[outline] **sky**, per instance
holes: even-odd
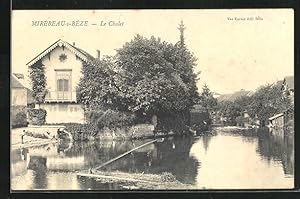
[[[28,79],[28,70],[25,64],[59,39],[72,43],[96,57],[96,49],[100,50],[102,55],[115,55],[115,49],[120,48],[137,34],[147,37],[156,36],[167,42],[176,43],[180,37],[178,26],[182,19],[186,28],[184,33],[186,45],[198,60],[195,72],[201,71],[200,78],[197,84],[200,93],[205,82],[212,91],[222,94],[229,93],[242,89],[253,90],[264,84],[281,80],[286,76],[294,74],[294,14],[292,9],[240,9],[212,10],[191,9],[189,10],[50,10],[13,10],[12,15],[12,33],[11,48],[12,52],[11,65],[13,73],[23,73]],[[87,26],[80,27],[72,26],[32,26],[33,21],[46,21],[44,20],[59,21],[65,21],[70,24],[74,21],[87,21]],[[108,26],[110,20],[116,23],[121,22],[123,26]],[[100,26],[101,21],[107,25]]]

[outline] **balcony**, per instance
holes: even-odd
[[[76,91],[48,91],[45,97],[45,102],[77,102],[76,97]]]

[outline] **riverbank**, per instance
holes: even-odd
[[[20,148],[26,148],[38,146],[45,145],[53,143],[57,143],[59,141],[55,139],[34,139],[31,141],[29,141],[22,144],[18,143],[20,144],[12,144],[11,147],[12,150]]]
[[[35,127],[24,127],[22,128],[17,128],[11,129],[11,149],[24,148],[25,148],[42,145],[59,142],[58,141],[58,140],[54,138],[49,136],[49,138],[40,138],[36,136],[29,136],[25,134],[23,137],[23,143],[22,140],[22,136],[24,133],[23,134],[24,129],[27,133],[28,131],[32,134],[37,133],[35,134],[40,135],[40,132],[39,132],[32,130]],[[47,132],[43,129],[42,131],[45,132],[43,131]],[[41,131],[41,128],[39,128],[40,129]]]
[[[246,130],[253,129],[252,127],[250,128],[246,127],[232,126],[224,126],[220,127],[215,127],[213,128],[217,130],[228,131],[237,131]]]
[[[151,190],[156,189],[192,189],[195,187],[190,184],[184,184],[180,182],[170,173],[165,172],[161,174],[155,174],[133,173],[128,173],[117,171],[110,172],[100,171],[93,171],[92,175],[88,172],[82,173],[77,173],[78,178],[94,178],[97,182],[102,183],[113,183],[120,184],[122,188],[131,190],[134,189],[147,189]]]

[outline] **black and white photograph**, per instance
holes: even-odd
[[[108,191],[125,190],[238,190],[294,189],[295,158],[294,147],[294,9],[278,9],[187,9],[59,10],[11,10],[11,37],[10,112],[11,129],[10,136],[10,191],[104,190]]]

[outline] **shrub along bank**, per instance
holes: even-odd
[[[27,124],[26,111],[26,106],[12,106],[10,111],[11,119],[11,124],[12,128],[26,127],[28,123]]]
[[[36,125],[41,125],[45,124],[46,117],[47,113],[46,110],[42,109],[37,109],[31,108],[27,110],[28,116],[28,120],[29,124]]]

